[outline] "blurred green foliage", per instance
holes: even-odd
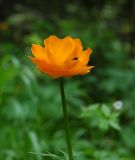
[[[59,91],[58,80],[54,80],[41,74],[29,60],[27,56],[31,54],[30,48],[32,43],[37,43],[43,45],[43,40],[51,34],[61,37],[68,35],[75,37],[79,37],[82,41],[85,48],[89,46],[93,49],[90,64],[96,66],[88,75],[75,77],[65,80],[66,94],[68,105],[72,140],[75,157],[76,160],[134,160],[135,154],[135,98],[135,54],[134,42],[135,31],[134,27],[135,21],[135,5],[134,1],[122,0],[106,0],[102,1],[98,0],[75,0],[41,1],[24,0],[23,2],[16,0],[17,1],[0,0],[0,7],[1,16],[0,23],[0,130],[0,160],[22,160],[26,159],[33,160],[37,160],[66,159],[66,151],[65,136],[63,124],[63,119]],[[27,152],[43,153],[43,155],[37,154],[31,154]],[[116,102],[121,100],[121,106]]]

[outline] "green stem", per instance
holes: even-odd
[[[66,103],[64,89],[63,78],[60,78],[60,87],[61,95],[62,105],[64,117],[65,130],[66,134],[67,147],[69,160],[73,160],[73,156],[72,149],[71,140],[69,130],[69,128],[68,115],[67,110]]]

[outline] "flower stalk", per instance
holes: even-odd
[[[61,96],[62,104],[64,119],[65,130],[66,136],[67,147],[68,153],[68,158],[69,160],[73,160],[73,155],[71,141],[69,129],[68,115],[66,103],[65,96],[64,87],[63,78],[60,78],[60,88]]]

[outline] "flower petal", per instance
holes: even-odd
[[[77,51],[77,55],[78,57],[83,49],[82,43],[81,43],[80,39],[75,39],[74,42],[75,40]]]
[[[50,62],[48,55],[48,54],[45,48],[39,45],[33,44],[31,50],[34,56],[39,59],[45,59],[49,64]]]
[[[35,57],[39,57],[43,58],[44,56],[44,48],[43,47],[39,45],[33,44],[31,50],[33,54]]]
[[[50,58],[53,62],[55,64],[59,65],[64,64],[67,60],[75,58],[77,56],[77,52],[74,40],[69,36],[63,39],[60,39],[55,36],[50,36],[49,38],[44,41],[45,45],[45,47],[50,54]]]
[[[89,57],[92,52],[92,51],[89,47],[88,49],[82,52],[79,58],[80,61],[82,65],[87,65],[89,60]]]

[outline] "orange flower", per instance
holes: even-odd
[[[43,47],[39,45],[33,44],[31,49],[33,54],[36,57],[29,57],[33,63],[35,63],[40,71],[54,78],[65,77],[70,77],[74,75],[83,75],[88,73],[93,67],[94,66],[87,66],[89,59],[90,54],[91,54],[92,51],[89,47],[88,49],[83,51],[83,48],[80,40],[78,39],[74,39],[69,36],[65,37],[64,39],[60,39],[57,37],[52,35],[48,38],[44,40],[44,43],[45,47]]]

